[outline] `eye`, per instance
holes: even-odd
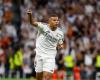
[[[54,21],[58,21],[56,18]]]
[[[56,19],[53,19],[53,21],[56,21]]]

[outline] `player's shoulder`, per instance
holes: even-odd
[[[58,28],[58,31],[59,35],[64,35],[64,33],[61,28]]]
[[[49,25],[47,23],[41,22],[43,25]]]
[[[38,24],[45,25],[47,25],[47,23],[42,22],[38,22]]]

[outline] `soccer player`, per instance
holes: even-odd
[[[60,31],[62,30],[58,28],[59,20],[58,16],[57,15],[53,15],[49,17],[48,22],[48,24],[40,22],[34,21],[34,19],[32,17],[32,12],[33,11],[29,10],[27,12],[29,20],[32,25],[38,29],[38,36],[36,40],[36,50],[35,48],[36,52],[35,61],[35,66],[36,76],[37,80],[48,80],[48,76],[52,76],[50,75],[54,72],[55,66],[55,58],[57,51],[57,47],[59,48],[63,48],[63,44],[64,36],[62,31]]]

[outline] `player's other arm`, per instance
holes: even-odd
[[[63,49],[64,48],[64,44],[62,44],[64,43],[60,44],[58,46],[57,45],[58,49]]]
[[[38,26],[38,22],[33,19],[32,15],[32,11],[30,10],[27,11],[28,17],[28,21],[29,19],[30,24],[36,27]]]
[[[38,30],[43,31],[44,31],[44,26],[45,26],[42,22],[38,22],[33,19],[32,16],[32,11],[30,10],[27,11],[29,21],[31,25],[32,25],[38,29]]]
[[[58,43],[58,48],[60,49],[64,48],[64,35],[61,35],[61,37]]]

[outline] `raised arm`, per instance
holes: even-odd
[[[38,22],[35,21],[32,17],[32,11],[30,10],[27,11],[28,17],[28,21],[29,19],[30,24],[36,27],[38,26]]]

